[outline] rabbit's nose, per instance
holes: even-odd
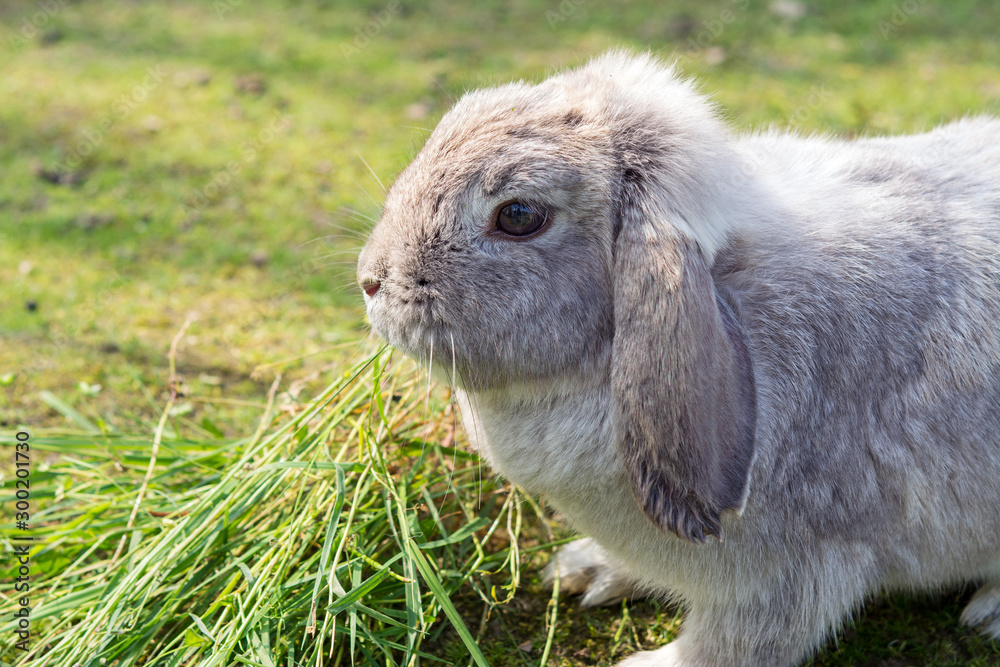
[[[381,286],[381,282],[378,277],[377,263],[371,261],[371,253],[367,243],[359,255],[357,275],[359,285],[368,297],[372,297],[377,293]]]

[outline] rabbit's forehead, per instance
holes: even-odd
[[[409,167],[401,174],[390,194],[401,195],[415,205],[413,198],[438,206],[473,196],[492,198],[506,194],[516,196],[525,192],[534,192],[539,196],[577,190],[582,187],[593,187],[607,177],[611,167],[602,148],[603,137],[562,130],[550,123],[468,123],[462,128],[449,127],[446,136],[432,138]]]
[[[471,224],[475,228],[482,226],[497,206],[515,200],[539,204],[551,211],[593,210],[607,205],[605,194],[608,190],[606,176],[581,160],[562,159],[550,153],[500,147],[492,151],[481,153],[474,152],[460,159],[443,160],[432,155],[426,165],[416,163],[399,178],[386,199],[385,214],[408,226],[420,220],[427,224],[442,224],[464,227]]]

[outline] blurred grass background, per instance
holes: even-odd
[[[960,116],[1000,111],[1000,5],[983,2],[684,1],[611,4],[583,0],[460,3],[395,0],[331,2],[4,0],[0,13],[0,434],[26,427],[42,434],[80,427],[66,418],[74,413],[106,433],[151,435],[169,398],[165,351],[187,317],[195,318],[178,345],[177,366],[185,387],[168,417],[175,436],[207,442],[239,439],[256,430],[269,386],[279,371],[281,395],[290,413],[365,355],[367,332],[353,270],[355,254],[377,213],[383,187],[415,154],[443,112],[466,90],[518,78],[535,79],[613,47],[653,50],[698,77],[738,130],[775,126],[847,136],[918,131]],[[1000,665],[1000,649],[956,625],[966,591],[925,598],[893,598],[873,606],[814,662],[818,665]],[[651,603],[584,613],[562,602],[552,664],[605,664],[639,646],[651,647],[677,629],[673,610]],[[532,574],[514,600],[491,611],[486,633],[493,664],[537,664],[547,630],[542,626],[548,597]],[[445,633],[429,653],[461,654]],[[481,609],[459,603],[479,626]]]

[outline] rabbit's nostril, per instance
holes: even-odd
[[[362,281],[361,282],[361,286],[364,292],[370,297],[374,296],[377,293],[381,286],[381,284],[378,280],[367,279]]]

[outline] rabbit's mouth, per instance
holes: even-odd
[[[463,327],[444,314],[444,305],[432,298],[404,299],[386,299],[385,303],[376,303],[377,299],[368,299],[368,314],[372,329],[396,349],[426,366],[431,373],[443,380],[466,390],[483,389],[494,384],[497,378],[505,376],[505,366],[483,349],[483,339],[462,334]]]
[[[431,298],[394,297],[388,294],[380,295],[376,298],[366,299],[368,317],[373,329],[390,344],[411,357],[428,360],[443,353],[445,344],[448,349],[448,360],[449,366],[455,349],[455,338],[454,333],[443,320],[436,301]]]

